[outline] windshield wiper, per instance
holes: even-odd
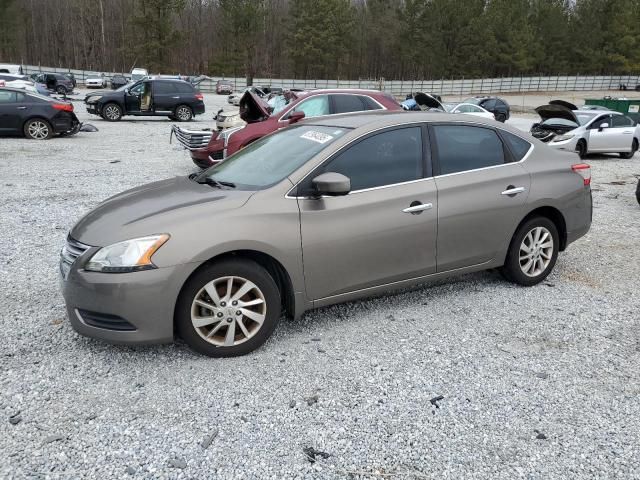
[[[198,183],[203,184],[205,184],[218,187],[219,188],[227,187],[232,188],[236,188],[236,185],[234,183],[230,182],[216,180],[215,178],[211,177],[206,177],[198,181]]]

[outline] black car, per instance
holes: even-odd
[[[114,75],[111,79],[110,81],[111,89],[115,90],[126,85],[130,81],[123,75]]]
[[[100,116],[104,119],[110,121],[119,121],[124,115],[147,116],[168,116],[171,120],[188,121],[195,115],[206,113],[202,94],[192,85],[188,82],[180,80],[164,79],[143,79],[129,86],[122,87],[117,90],[96,92],[87,95],[84,99],[88,113]]]
[[[68,135],[77,133],[82,126],[75,114],[72,103],[53,99],[19,89],[11,88],[0,88],[0,135],[23,135],[28,138],[41,140],[50,138],[55,134]]]
[[[57,73],[41,73],[31,77],[38,83],[45,84],[48,89],[56,92],[59,94],[67,94],[72,92],[74,88],[74,82],[68,75]]]
[[[510,106],[504,99],[493,96],[477,96],[465,99],[462,103],[469,103],[477,105],[494,114],[496,120],[504,123],[510,116]]]

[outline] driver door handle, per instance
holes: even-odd
[[[505,196],[515,195],[521,193],[525,191],[525,187],[515,187],[511,185],[507,187],[507,189],[501,192],[501,195],[507,195]]]
[[[433,208],[433,207],[432,203],[422,204],[413,204],[418,202],[413,202],[412,205],[402,210],[402,212],[407,213],[416,214],[414,213],[419,213],[425,210],[427,210]]]

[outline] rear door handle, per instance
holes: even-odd
[[[24,110],[28,108],[25,106],[18,106],[20,107],[15,107],[20,110]]]
[[[415,202],[413,202],[410,206],[402,210],[403,211],[401,212],[414,214],[433,208],[433,207],[432,203],[422,204]]]
[[[507,189],[501,192],[501,195],[511,196],[514,195],[521,193],[525,191],[525,187],[520,187],[508,186]]]
[[[172,96],[173,99],[178,99],[181,97],[177,96]]]
[[[633,134],[633,131],[623,131],[624,136],[625,135],[628,135]]]

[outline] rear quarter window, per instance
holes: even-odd
[[[518,136],[506,131],[501,131],[501,135],[507,144],[515,161],[521,161],[528,152],[532,145],[527,141]]]

